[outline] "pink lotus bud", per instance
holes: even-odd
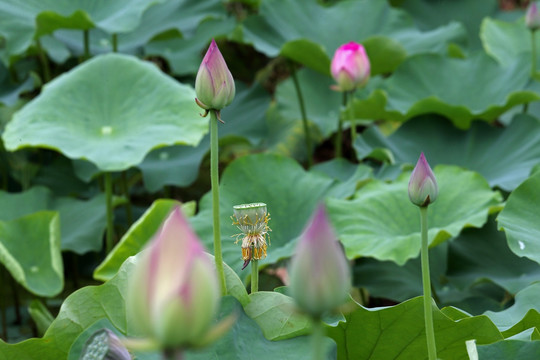
[[[200,66],[196,77],[195,86],[197,97],[196,101],[199,106],[206,110],[220,110],[228,105],[233,101],[235,94],[235,87],[234,80],[223,57],[218,48],[216,43],[213,39]]]
[[[350,42],[343,45],[337,49],[332,60],[331,67],[331,72],[333,77],[337,83],[337,90],[342,91],[351,91],[358,87],[362,87],[366,85],[370,76],[370,63],[363,46],[355,42]]]
[[[199,343],[207,333],[216,313],[220,299],[220,290],[214,266],[204,250],[199,240],[178,206],[172,212],[139,258],[132,276],[127,301],[127,310],[143,336],[154,339],[164,347],[171,348],[185,347]]]
[[[349,266],[332,227],[327,216],[324,206],[320,205],[316,210],[300,239],[296,248],[296,252],[291,264],[289,273],[291,293],[298,306],[311,315],[318,317],[324,312],[337,308],[345,302],[351,285],[351,278]]]
[[[420,157],[411,175],[408,187],[408,191],[409,197],[412,203],[423,208],[436,200],[438,193],[438,187],[436,179],[423,153],[421,153]]]
[[[531,2],[527,10],[525,18],[525,22],[527,27],[532,30],[537,30],[540,26],[540,14],[538,10],[537,6],[535,2]]]

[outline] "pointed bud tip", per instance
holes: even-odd
[[[427,206],[435,201],[438,195],[438,185],[434,174],[430,167],[430,166],[425,157],[423,152],[422,152],[412,173],[409,181],[408,190],[409,198],[412,203],[418,206],[423,207]]]

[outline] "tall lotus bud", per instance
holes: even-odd
[[[319,317],[323,312],[333,310],[344,303],[351,286],[351,278],[349,266],[332,227],[327,216],[324,206],[319,205],[303,233],[296,248],[295,256],[292,260],[289,271],[291,292],[298,306],[315,317]]]
[[[242,232],[236,235],[237,241],[242,240],[242,258],[244,261],[244,269],[252,259],[256,260],[263,259],[267,256],[267,247],[266,238],[267,234],[270,230],[268,223],[270,216],[267,211],[267,205],[264,203],[253,203],[249,204],[237,205],[233,207],[234,213],[233,222]]]
[[[527,10],[525,18],[525,22],[527,27],[533,31],[534,31],[540,28],[540,14],[538,10],[537,6],[535,2],[531,2]]]
[[[197,104],[202,108],[206,110],[220,110],[228,105],[233,101],[235,94],[235,87],[234,80],[223,57],[218,48],[216,43],[213,39],[200,66],[197,74],[195,83],[196,99]]]
[[[210,325],[216,314],[220,299],[220,289],[213,264],[204,251],[203,247],[178,206],[176,207],[164,222],[161,228],[144,251],[140,255],[132,276],[127,301],[127,310],[141,334],[156,341],[164,348],[183,348],[199,344],[207,333]]]
[[[97,331],[87,340],[79,358],[81,360],[93,360],[97,359],[108,360],[131,360],[132,358],[128,351],[121,342],[114,332],[113,332],[108,329],[102,329]]]
[[[370,63],[364,48],[362,45],[355,42],[350,42],[339,47],[336,51],[332,60],[331,67],[331,72],[333,77],[337,83],[336,90],[343,91],[350,91],[366,85],[370,76]]]
[[[411,175],[408,187],[409,200],[414,204],[421,207],[429,206],[428,205],[436,200],[438,193],[438,185],[435,176],[428,163],[423,153],[421,153],[420,157]]]

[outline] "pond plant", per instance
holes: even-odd
[[[523,0],[407,0],[199,0],[36,1],[0,0],[0,360],[254,359],[476,360],[539,359],[540,355],[540,91],[538,72],[538,2]]]

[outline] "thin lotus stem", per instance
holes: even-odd
[[[259,292],[258,291],[259,276],[258,269],[258,260],[256,259],[252,259],[251,262],[251,293]]]
[[[126,216],[128,224],[128,228],[133,222],[133,217],[132,206],[130,197],[129,188],[126,171],[122,171],[121,178],[122,190],[127,201],[126,200],[125,206]]]
[[[218,163],[219,159],[218,136],[218,119],[215,110],[210,110],[210,128],[211,146],[210,153],[211,167],[210,171],[212,194],[213,225],[214,247],[214,252],[216,267],[223,296],[227,293],[223,262],[221,245],[220,222],[219,199],[219,180]]]
[[[433,320],[432,310],[431,287],[429,267],[428,246],[428,235],[427,212],[428,206],[420,207],[421,227],[421,265],[422,269],[424,310],[426,334],[429,360],[437,360]]]
[[[338,128],[335,140],[335,156],[338,158],[342,157],[342,142],[343,122],[343,118],[341,114],[343,112],[339,111],[338,122]],[[347,106],[347,92],[343,92],[343,95],[342,106],[345,107]]]
[[[118,52],[118,37],[116,33],[114,34],[112,34],[112,50],[114,53]]]
[[[90,54],[89,37],[89,30],[87,29],[85,30],[83,30],[83,34],[84,52],[83,59],[86,60],[90,58]]]
[[[313,318],[312,325],[312,347],[311,345],[312,351],[312,360],[325,360],[324,345],[324,341],[325,331],[322,322],[320,318]]]
[[[111,252],[114,245],[114,223],[113,217],[114,215],[113,210],[114,212],[112,201],[113,196],[112,183],[112,177],[110,172],[105,172],[104,177],[104,181],[106,197],[107,224],[106,239],[106,250],[107,254]]]
[[[534,76],[536,73],[536,52],[535,33],[537,31],[531,30],[531,49],[532,53],[531,60],[531,76]]]
[[[306,149],[307,157],[307,165],[308,169],[313,165],[312,142],[308,124],[307,114],[306,112],[305,105],[299,82],[297,76],[296,71],[293,64],[291,62],[290,66],[291,74],[296,92],[300,109],[303,127],[304,132]]]
[[[36,40],[36,44],[38,51],[38,55],[42,66],[43,72],[44,81],[45,83],[50,81],[51,79],[51,74],[49,60],[47,56],[47,55],[43,49],[39,40],[40,39]]]
[[[354,97],[354,90],[350,92],[348,101],[346,106],[348,106],[347,111],[348,109],[348,116],[350,120],[351,140],[351,144],[354,144],[355,140],[357,136],[356,125],[354,121],[354,113],[352,110],[352,104]]]
[[[19,325],[22,324],[22,318],[20,310],[20,298],[18,289],[18,285],[13,276],[9,275],[8,276],[10,279],[10,283],[12,288],[13,302],[15,310],[15,316],[16,320],[15,323]]]
[[[7,320],[6,305],[6,298],[4,297],[0,297],[0,313],[2,320],[2,334],[0,334],[0,338],[4,340],[6,343],[8,340]],[[5,285],[5,280],[7,276],[7,272],[3,265],[0,264],[0,282]]]

